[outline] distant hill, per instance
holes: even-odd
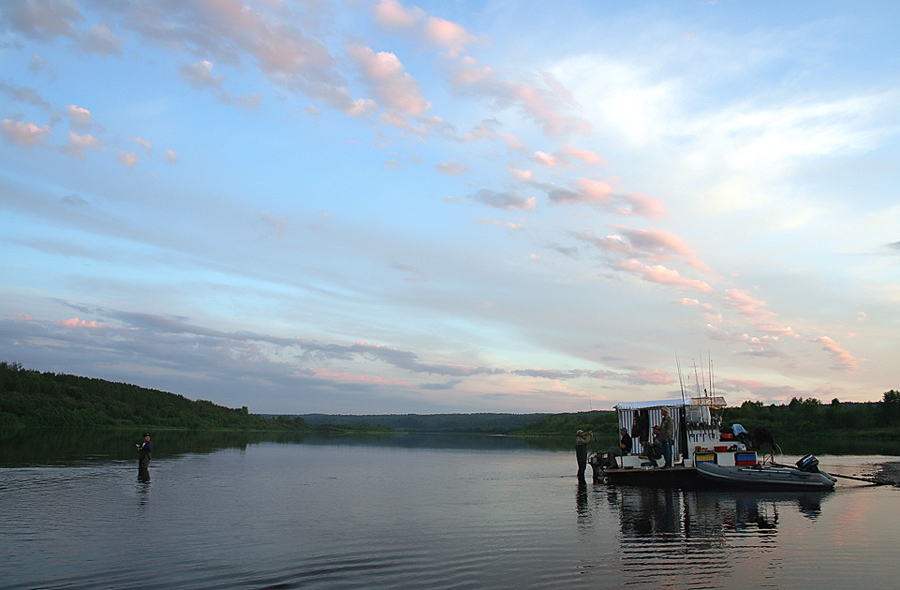
[[[298,416],[310,425],[319,425],[333,423],[353,425],[383,425],[410,432],[465,432],[499,434],[507,434],[522,429],[531,423],[552,416],[546,413],[519,414],[505,413],[481,413],[461,414],[400,414],[354,415],[304,414]]]
[[[236,409],[228,408],[203,400],[194,401],[180,395],[144,388],[134,385],[71,375],[29,370],[16,363],[0,362],[0,428],[8,429],[31,428],[51,428],[55,429],[113,427],[194,429],[199,430],[225,429],[260,430],[313,431],[301,418],[284,418],[268,419],[256,414],[250,414],[246,407]]]

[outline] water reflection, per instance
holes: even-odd
[[[576,504],[579,516],[579,526],[589,526],[593,520],[591,509],[610,512],[618,523],[620,555],[619,571],[635,582],[665,585],[675,575],[684,586],[695,588],[720,588],[725,586],[724,580],[735,574],[736,563],[744,556],[770,552],[778,547],[779,516],[787,510],[798,511],[802,516],[814,520],[821,515],[823,503],[832,492],[775,493],[728,491],[699,491],[593,485],[593,507],[579,486]]]
[[[554,450],[559,443],[556,439],[510,437],[474,434],[436,434],[408,433],[343,436],[322,436],[294,432],[153,430],[154,460],[170,458],[186,454],[206,454],[229,448],[244,450],[249,446],[262,443],[299,444],[314,446],[354,446],[390,448],[459,450],[507,452],[537,450]],[[80,465],[100,462],[137,460],[133,444],[140,439],[143,430],[107,430],[21,430],[14,432],[0,432],[0,467],[13,467],[59,465]]]

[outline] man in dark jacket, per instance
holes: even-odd
[[[150,479],[149,474],[149,466],[153,449],[153,443],[151,442],[149,433],[145,433],[143,437],[143,442],[134,444],[139,454],[139,478],[143,481],[147,481]]]

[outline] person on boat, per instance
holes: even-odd
[[[575,445],[578,468],[578,473],[577,473],[579,480],[584,480],[584,475],[587,463],[587,445],[592,439],[592,431],[585,432],[579,429],[576,433],[576,440]]]
[[[668,409],[664,408],[661,411],[662,419],[659,425],[660,435],[660,440],[662,444],[663,452],[663,456],[665,460],[665,467],[670,468],[673,464],[673,454],[675,430],[674,420],[670,417]]]
[[[659,466],[657,461],[663,457],[663,447],[661,439],[659,426],[652,426],[652,440],[644,443],[643,448],[644,455],[652,462],[654,466]]]
[[[632,448],[632,438],[628,433],[628,429],[623,427],[619,430],[621,436],[619,445],[616,447],[611,447],[607,453],[607,465],[610,467],[616,467],[617,465],[616,457],[628,455]]]
[[[143,481],[149,481],[149,466],[153,449],[153,443],[150,439],[150,433],[145,433],[143,437],[143,441],[135,444],[137,450],[139,454],[139,478]]]

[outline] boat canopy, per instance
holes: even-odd
[[[653,409],[679,407],[691,405],[689,400],[685,399],[670,399],[672,400],[652,401],[620,402],[614,407],[618,410],[630,410]]]
[[[691,406],[725,407],[726,403],[723,396],[699,396],[686,399],[676,399],[653,401],[619,402],[614,408],[619,411],[632,410],[672,408],[677,408]]]

